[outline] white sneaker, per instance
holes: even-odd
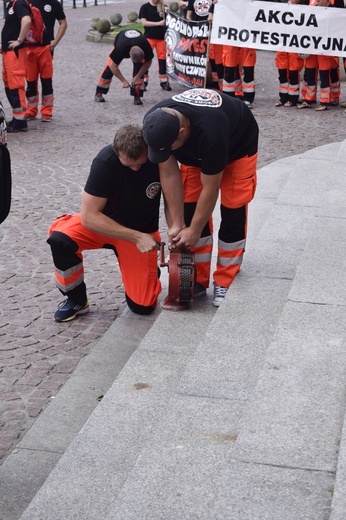
[[[221,305],[222,301],[223,302],[226,295],[228,289],[224,287],[220,286],[219,286],[214,283],[214,288],[213,305],[217,307]]]

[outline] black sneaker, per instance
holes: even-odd
[[[105,102],[105,98],[104,98],[102,93],[98,92],[95,95],[95,99],[94,97],[95,102],[100,103],[101,103]]]
[[[168,82],[164,82],[162,83],[161,84],[161,88],[166,91],[172,91],[172,89]]]
[[[27,132],[28,128],[27,121],[21,121],[13,119],[8,123],[7,124],[7,131],[8,133]]]
[[[135,96],[134,101],[134,105],[138,105],[139,106],[143,105],[143,103],[141,99],[140,98],[136,98]]]
[[[83,304],[78,304],[68,298],[66,300],[60,303],[57,311],[54,316],[55,321],[60,322],[65,322],[73,320],[77,315],[84,314],[89,312],[89,302],[87,301]]]
[[[194,287],[193,296],[194,298],[202,296],[205,296],[207,292],[207,289],[197,282],[195,282]]]

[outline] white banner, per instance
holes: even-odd
[[[346,9],[330,7],[306,6],[294,4],[286,4],[253,0],[219,0],[215,6],[211,38],[211,43],[275,51],[296,52],[300,53],[339,56],[346,56]]]

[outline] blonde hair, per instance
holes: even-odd
[[[165,11],[165,5],[163,0],[159,0],[156,6],[159,13],[163,13],[164,15]]]

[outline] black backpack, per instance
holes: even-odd
[[[11,190],[12,186],[11,167],[10,155],[6,143],[6,138],[7,134],[6,129],[5,113],[2,105],[0,101],[0,224],[6,219],[9,213],[11,205]]]

